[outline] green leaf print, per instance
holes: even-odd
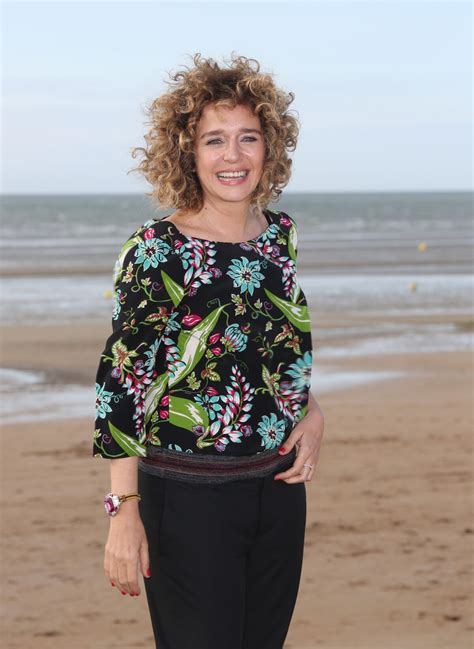
[[[159,401],[165,390],[167,383],[168,376],[167,372],[165,372],[158,376],[148,387],[144,403],[144,423],[147,424],[151,417],[158,407]]]
[[[166,272],[162,270],[161,275],[167,291],[172,300],[175,307],[179,305],[184,295],[184,291],[183,287],[171,278]]]
[[[169,385],[171,386],[177,383],[191,372],[204,354],[207,348],[207,338],[218,320],[221,313],[225,305],[217,308],[202,320],[192,329],[188,331],[181,330],[177,343],[180,353],[180,359],[183,363],[177,370],[174,375],[169,378]]]
[[[146,449],[144,445],[140,444],[137,440],[126,434],[121,431],[116,427],[109,421],[108,423],[109,429],[112,435],[115,440],[126,453],[130,456],[146,456]]]
[[[290,296],[292,301],[295,302],[298,298],[300,292],[300,288],[298,284],[298,283],[295,282],[292,289],[291,294]]]
[[[264,287],[265,292],[271,301],[281,310],[291,323],[297,327],[300,330],[304,332],[309,332],[311,329],[311,322],[310,322],[308,305],[300,305],[293,302],[290,302],[279,297]]]
[[[194,401],[187,399],[170,395],[169,400],[169,420],[170,424],[186,429],[191,431],[194,425],[200,425],[207,429],[208,423],[208,415],[205,409],[199,404]]]
[[[296,227],[293,223],[289,232],[288,239],[288,251],[290,256],[292,260],[296,262],[296,257],[297,233]]]
[[[265,384],[270,391],[272,394],[274,389],[271,379],[271,375],[268,369],[265,365],[261,365],[262,371],[262,379]]]
[[[123,269],[123,263],[128,251],[139,243],[141,239],[137,236],[134,236],[125,243],[122,248],[116,261],[114,269],[114,276],[113,281],[115,286],[121,277],[120,276]]]

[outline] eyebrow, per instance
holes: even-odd
[[[224,133],[224,129],[219,129],[215,130],[209,131],[201,135],[200,139],[202,139],[207,136],[214,135],[219,135]],[[242,128],[238,130],[243,133],[252,133],[252,132],[256,133],[261,134],[261,131],[257,129],[249,128]]]

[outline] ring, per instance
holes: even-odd
[[[315,465],[307,464],[303,464],[304,467],[308,467],[312,469],[314,466]]]

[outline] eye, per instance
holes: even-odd
[[[245,140],[256,141],[256,138],[253,136],[245,136],[243,139]],[[212,144],[215,142],[220,142],[221,140],[217,138],[215,138],[205,143],[208,144]]]

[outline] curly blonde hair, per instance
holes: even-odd
[[[245,105],[259,118],[265,142],[265,157],[262,176],[251,197],[251,202],[259,209],[266,207],[271,200],[276,200],[290,179],[292,162],[287,153],[296,148],[299,131],[299,120],[287,109],[294,99],[294,92],[287,93],[276,87],[272,75],[260,73],[260,65],[257,60],[237,55],[232,51],[230,68],[222,68],[211,58],[204,60],[199,52],[193,55],[194,68],[168,75],[175,84],[173,88],[152,101],[144,110],[150,117],[150,128],[145,137],[146,147],[132,147],[132,157],[136,158],[138,151],[144,155],[138,166],[129,171],[139,171],[153,187],[153,191],[146,194],[160,207],[170,207],[184,210],[199,211],[203,205],[203,192],[194,168],[194,144],[197,127],[204,107],[209,104],[233,108],[237,105]]]

